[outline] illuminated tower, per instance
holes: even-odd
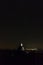
[[[24,47],[22,43],[21,43],[18,48],[18,50],[24,51]]]

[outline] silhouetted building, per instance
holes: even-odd
[[[24,51],[24,47],[22,43],[21,43],[18,48],[18,50]]]

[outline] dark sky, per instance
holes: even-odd
[[[39,48],[43,48],[43,15],[42,17],[43,13],[43,3],[39,1],[35,0],[37,1],[33,1],[29,0],[31,1],[25,0],[26,1],[22,0],[17,0],[11,1],[11,0],[7,2],[6,1],[7,6],[3,5],[2,8],[3,6],[1,13],[0,17],[1,16],[3,16],[3,19],[1,18],[0,22],[1,20],[0,27],[0,48],[15,48],[19,45],[18,44],[19,41],[24,43],[24,46],[28,48],[35,48],[35,47]]]
[[[35,47],[38,47],[38,48],[43,48],[43,25],[42,22],[36,21],[35,22],[30,21],[29,23],[27,20],[3,20],[4,21],[6,22],[7,21],[13,22],[14,21],[14,24],[13,23],[12,24],[10,23],[10,24],[3,24],[3,25],[0,25],[0,48],[16,48],[18,46],[18,42],[20,41],[21,42],[24,44],[24,46],[29,48],[35,48]],[[2,20],[1,20],[2,21]]]

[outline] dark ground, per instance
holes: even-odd
[[[19,51],[11,50],[13,51],[9,50],[2,50],[4,51],[0,50],[0,65],[43,65],[43,53],[41,52],[35,52],[37,53],[33,52],[27,53],[24,51],[25,52],[21,51]]]

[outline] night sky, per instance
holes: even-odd
[[[24,44],[25,48],[42,48],[43,50],[43,15],[42,17],[43,13],[43,3],[39,1],[35,0],[37,1],[30,1],[24,0],[26,1],[22,0],[15,0],[13,1],[8,1],[8,3],[6,2],[8,6],[6,6],[6,10],[4,7],[3,11],[5,9],[4,13],[1,14],[1,16],[4,16],[3,19],[0,20],[1,21],[0,26],[0,48],[5,49],[16,48],[19,44],[19,42],[22,42]]]

